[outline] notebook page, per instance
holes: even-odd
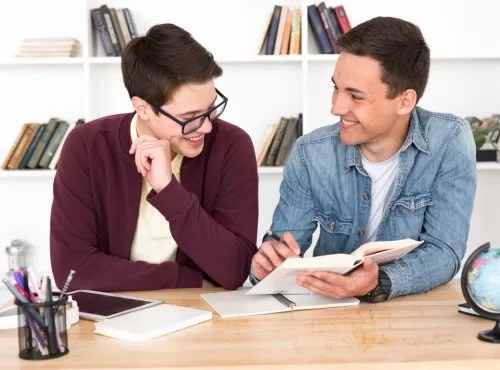
[[[277,299],[270,295],[249,295],[245,293],[250,289],[248,288],[242,288],[237,290],[212,293],[205,293],[200,295],[217,313],[222,318],[239,317],[257,315],[268,314],[288,311],[289,309],[282,304]]]
[[[316,309],[333,307],[352,306],[358,306],[360,302],[357,298],[351,297],[352,298],[338,299],[331,298],[315,294],[311,294],[309,295],[286,295],[286,299],[287,298],[295,303],[294,310],[301,310]]]

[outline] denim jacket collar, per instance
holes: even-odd
[[[430,152],[426,133],[423,130],[416,109],[413,109],[410,120],[408,134],[404,143],[400,151],[405,151],[413,143],[417,149],[427,154],[431,153]],[[355,166],[360,172],[364,173],[364,171],[361,162],[361,156],[359,146],[348,146],[346,152],[345,172],[351,167]]]

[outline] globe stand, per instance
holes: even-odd
[[[493,329],[492,330],[488,330],[482,331],[478,334],[477,338],[483,341],[491,343],[500,343],[500,320],[497,320],[495,325]]]

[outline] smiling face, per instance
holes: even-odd
[[[340,118],[340,137],[343,143],[350,145],[360,145],[362,152],[369,160],[380,161],[389,158],[399,150],[407,135],[410,114],[415,104],[416,96],[414,90],[406,90],[392,99],[388,99],[388,87],[381,79],[381,67],[379,62],[373,58],[342,52],[337,61],[332,79],[334,86],[331,113]]]
[[[212,131],[212,124],[209,119],[204,119],[202,124],[196,131],[182,135],[182,126],[170,118],[162,114],[156,115],[150,105],[140,98],[134,97],[133,103],[139,115],[139,119],[137,125],[139,135],[147,134],[162,140],[168,140],[173,154],[179,154],[186,157],[193,158],[200,154],[203,151],[205,136]],[[205,113],[213,107],[216,102],[217,96],[213,80],[208,82],[199,84],[185,84],[179,87],[174,93],[170,102],[161,106],[162,109],[170,115],[182,122],[192,119]]]

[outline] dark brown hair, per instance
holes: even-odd
[[[213,56],[185,30],[173,24],[166,23],[152,26],[145,36],[137,37],[130,41],[123,52],[121,63],[123,81],[130,97],[136,96],[141,98],[153,105],[161,106],[170,101],[174,92],[182,85],[186,83],[203,83],[222,75],[222,69],[214,60]]]
[[[380,62],[382,68],[381,81],[389,86],[387,98],[392,99],[407,89],[414,89],[417,94],[417,102],[422,97],[427,84],[430,66],[430,49],[426,43],[419,27],[407,21],[391,17],[377,17],[358,25],[339,38],[336,44],[343,51],[359,56],[368,56]]]

